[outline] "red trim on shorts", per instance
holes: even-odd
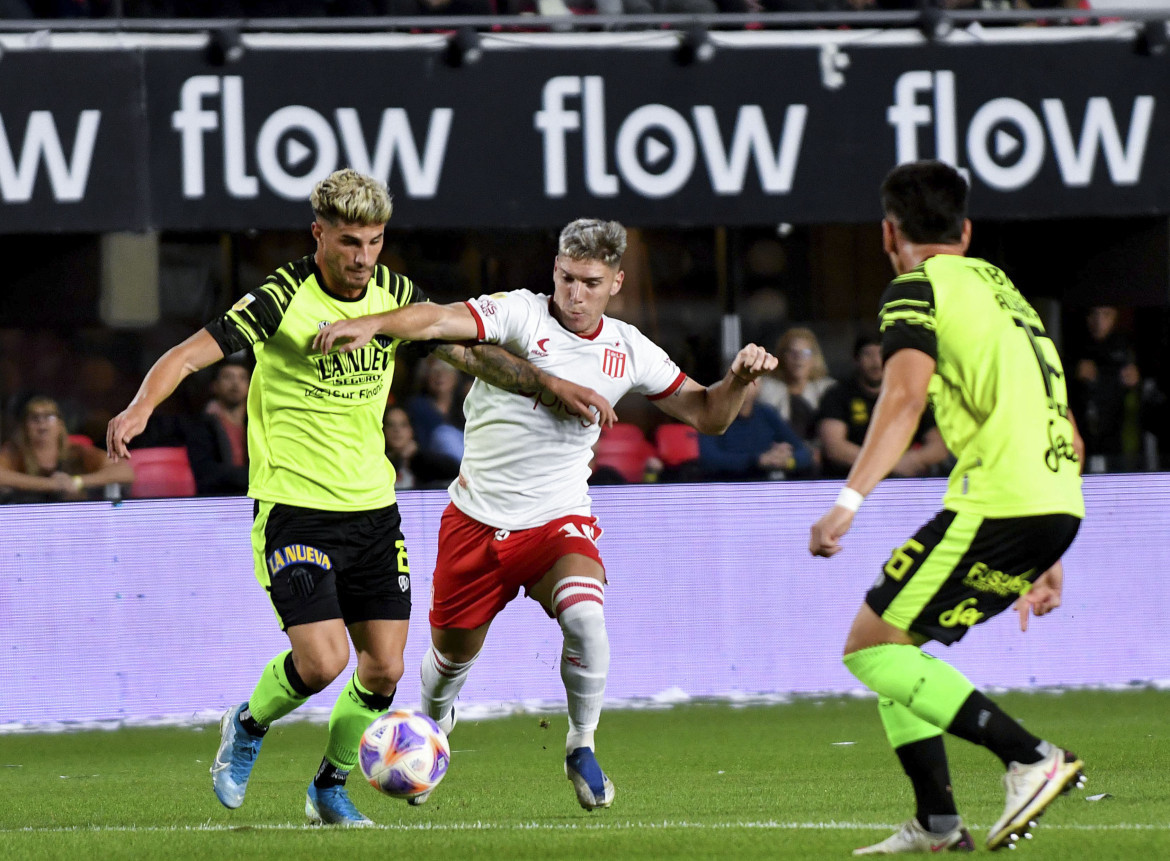
[[[686,374],[680,370],[679,374],[671,384],[661,393],[646,396],[648,400],[653,401],[664,398],[674,393],[686,380]]]
[[[481,316],[470,300],[465,300],[465,303],[471,312],[477,327],[477,340],[483,340],[485,333],[485,328]]]

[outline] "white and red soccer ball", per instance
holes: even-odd
[[[390,797],[410,798],[433,789],[442,779],[447,772],[450,760],[449,743],[446,736],[433,719],[421,713],[409,710],[401,709],[391,711],[373,721],[363,733],[359,747],[359,767],[371,786]]]

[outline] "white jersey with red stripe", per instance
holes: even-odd
[[[569,414],[561,402],[547,403],[547,396],[512,394],[476,379],[465,401],[465,446],[459,478],[448,488],[453,502],[464,513],[482,523],[509,530],[528,529],[570,514],[590,515],[588,484],[593,447],[601,428]],[[593,389],[615,405],[629,390],[657,399],[674,393],[687,378],[665,352],[629,323],[603,316],[596,331],[584,337],[566,330],[551,313],[552,297],[519,290],[477,298],[466,302],[476,320],[480,340],[500,345],[550,374]]]

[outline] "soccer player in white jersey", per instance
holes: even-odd
[[[560,668],[569,701],[565,768],[582,808],[610,807],[615,790],[594,756],[594,734],[599,721],[611,654],[603,614],[605,572],[596,543],[601,530],[592,514],[588,486],[592,448],[600,432],[600,422],[588,423],[538,395],[515,395],[475,382],[466,400],[465,451],[459,476],[450,487],[451,502],[442,518],[430,616],[432,642],[421,667],[423,708],[448,731],[455,724],[454,701],[482,647],[491,621],[521,589],[559,623],[565,639]],[[632,325],[604,316],[607,303],[622,287],[626,231],[620,223],[581,218],[566,226],[560,236],[551,297],[520,290],[449,305],[416,304],[397,311],[335,322],[320,331],[313,344],[323,352],[356,350],[379,334],[407,340],[480,340],[501,345],[546,372],[592,388],[613,404],[631,390],[645,395],[665,413],[708,434],[721,434],[737,415],[749,385],[776,367],[776,358],[754,343],[740,350],[723,380],[706,388],[685,375],[666,353]]]

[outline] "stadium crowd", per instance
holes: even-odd
[[[790,321],[782,315],[767,322],[773,331],[752,333],[780,358],[780,368],[757,384],[727,434],[717,437],[683,433],[665,416],[653,415],[626,402],[618,405],[619,424],[601,434],[594,462],[594,484],[688,481],[736,481],[842,478],[859,450],[880,385],[882,363],[866,321]],[[149,338],[90,329],[73,338],[67,332],[0,330],[0,434],[7,457],[0,472],[0,500],[10,503],[124,496],[100,476],[76,492],[72,476],[99,470],[103,427],[127,393],[134,364],[127,355],[150,356]],[[1165,469],[1167,404],[1155,369],[1143,369],[1139,355],[1153,355],[1158,343],[1140,343],[1133,331],[1137,310],[1100,306],[1068,312],[1065,353],[1071,403],[1087,442],[1087,473],[1147,471]],[[244,494],[248,483],[243,411],[251,362],[241,354],[181,385],[172,408],[155,416],[136,446],[185,449],[197,494],[211,496]],[[471,380],[412,347],[398,372],[384,423],[387,456],[399,467],[399,489],[444,488],[457,474],[462,449],[463,401]],[[67,443],[70,486],[55,490],[46,483],[56,470],[46,472],[35,488],[11,476],[13,471],[36,472],[14,454],[28,434],[30,409],[49,406]],[[896,475],[945,476],[952,462],[928,417]],[[700,344],[683,319],[664,324],[681,366],[691,374],[703,375],[714,345]],[[125,468],[114,477],[128,490],[133,478]],[[851,345],[846,340],[850,331],[862,332]],[[817,331],[831,344],[826,353]]]

